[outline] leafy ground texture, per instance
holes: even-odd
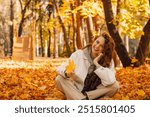
[[[51,59],[45,60],[41,59],[33,61],[16,61],[5,59],[1,59],[0,62],[0,99],[3,100],[34,100],[58,100],[65,99],[65,96],[59,91],[57,89],[55,85],[55,81],[54,80],[57,75],[56,71],[55,73],[55,68],[60,64],[66,60],[62,59]],[[146,64],[137,68],[130,68],[132,67],[117,69],[116,76],[117,79],[120,85],[120,90],[111,98],[105,98],[103,99],[124,100],[137,100],[150,99],[150,65]]]

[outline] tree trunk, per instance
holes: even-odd
[[[84,32],[84,38],[86,43],[85,47],[88,43],[89,44],[88,34],[86,21],[84,19],[83,26],[84,30],[83,28]]]
[[[10,3],[10,20],[12,23],[9,28],[11,29],[9,29],[10,33],[10,56],[12,56],[13,52],[13,36],[14,38],[13,31],[13,26],[14,12],[13,10],[14,6],[13,1],[11,0]]]
[[[77,48],[80,49],[82,48],[82,45],[80,31],[81,30],[80,23],[81,25],[80,20],[80,16],[78,12],[76,15],[77,28],[76,29],[76,40]]]
[[[29,5],[31,1],[32,0],[28,0],[26,3],[24,9],[22,6],[23,2],[22,4],[21,0],[19,0],[21,8],[21,13],[22,17],[19,25],[18,33],[18,37],[20,37],[22,35],[23,25],[23,24],[25,20],[25,16],[26,10]]]
[[[83,47],[82,45],[80,31],[81,33],[81,23],[80,14],[78,12],[76,15],[76,21],[77,25],[76,32],[76,40],[77,48],[80,49]],[[80,0],[77,0],[77,6],[81,5],[80,4]]]
[[[23,27],[24,19],[22,19],[19,25],[18,33],[18,37],[20,37],[22,34]]]
[[[98,18],[97,14],[96,16],[92,18],[95,29],[96,32],[99,32],[99,24],[97,22],[97,18],[98,20],[97,16]]]
[[[35,56],[35,52],[34,54],[35,51],[35,47],[34,49],[35,45],[35,39],[32,33],[31,40],[30,51],[29,58],[30,60],[34,60]]]
[[[54,26],[53,29],[53,33],[54,37],[53,46],[53,58],[56,58],[56,45],[55,47],[56,43],[56,30]]]
[[[54,26],[53,30],[54,32],[54,43],[53,47],[54,45],[53,52],[53,58],[57,58],[58,56],[58,41],[56,40],[58,40],[57,36],[57,32],[56,34],[57,30]]]
[[[60,16],[58,16],[60,23],[61,24],[64,35],[65,44],[66,44],[67,55],[68,57],[72,54],[71,53],[70,47],[68,42],[69,42],[67,35],[66,29],[62,20]]]
[[[55,6],[56,12],[58,15],[59,22],[61,25],[64,35],[64,40],[66,45],[67,55],[68,56],[72,55],[71,54],[70,46],[69,45],[68,41],[67,32],[64,24],[59,14],[59,12],[56,2],[56,0],[53,0],[53,2]]]
[[[35,56],[35,45],[36,31],[36,22],[34,18],[33,23],[32,31],[31,40],[30,51],[29,58],[30,60],[34,60]]]
[[[54,37],[53,42],[53,58],[56,58],[58,52],[57,51],[57,33],[55,32],[57,32],[55,27],[53,27],[53,33]],[[53,19],[57,18],[56,17],[56,9],[53,9]],[[54,25],[56,25],[56,21],[55,20]]]
[[[49,29],[48,31],[49,36],[48,45],[47,51],[48,53],[48,57],[51,57],[51,53],[50,49],[51,45],[51,33]]]
[[[123,65],[123,67],[126,67],[131,65],[131,60],[125,47],[123,44],[123,43],[118,31],[112,21],[113,21],[113,14],[112,9],[111,0],[102,0],[104,8],[106,22],[108,30],[111,36],[114,40],[116,45],[116,48],[115,48],[120,59]]]
[[[48,44],[47,53],[48,51],[47,56],[50,57],[51,57],[51,49],[50,51],[51,47],[51,32],[49,28],[48,30]],[[54,7],[49,5],[48,9],[48,13],[49,19],[48,17],[47,24],[51,19],[51,15],[52,11],[51,11],[53,8]],[[51,8],[52,8],[52,9],[51,10]]]
[[[2,33],[2,36],[4,40],[4,46],[3,51],[5,56],[7,56],[9,48],[8,50],[9,47],[8,46],[9,41],[8,43],[8,39],[7,36],[6,23],[5,18],[1,17],[2,19],[1,18],[2,24],[2,30],[3,28],[1,35]]]
[[[142,36],[139,43],[138,49],[136,54],[136,58],[138,59],[140,64],[143,64],[145,60],[146,56],[146,52],[148,49],[148,48],[150,41],[150,21],[149,19],[143,30],[144,31],[144,35],[142,35]]]
[[[91,24],[92,26],[92,23],[90,19],[90,17],[89,17],[87,18],[86,19],[87,29],[88,33],[89,43],[92,43],[92,39],[93,35],[92,32],[93,30]]]
[[[73,53],[76,49],[75,48],[75,29],[76,31],[75,23],[74,14],[72,12],[72,21],[73,33]],[[71,10],[73,10],[74,9],[72,3],[70,5]]]
[[[43,37],[42,24],[43,17],[41,13],[41,9],[40,7],[39,12],[40,21],[39,24],[39,33],[41,45],[41,52],[43,58],[44,56],[44,50]]]
[[[66,27],[68,27],[68,33],[67,37],[70,39],[71,26],[70,24]],[[69,40],[68,40],[69,42],[71,41]]]
[[[120,4],[121,0],[117,0],[117,4],[116,13],[117,16],[120,12],[121,6]],[[117,25],[119,25],[119,22],[117,20]]]
[[[140,40],[138,49],[136,55],[137,60],[138,58],[139,64],[143,64],[145,60],[146,56],[146,51],[147,51],[149,47],[148,48],[150,41],[150,19],[149,19],[143,30],[144,32],[144,36],[143,34]],[[150,4],[150,0],[149,1],[149,6]]]

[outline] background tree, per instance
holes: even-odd
[[[111,0],[102,0],[104,8],[105,15],[107,27],[110,34],[114,40],[116,45],[116,50],[119,57],[124,67],[129,66],[131,64],[131,60],[129,56],[128,57],[128,53],[123,43],[118,31],[116,27],[113,23],[114,18],[112,9]]]
[[[127,0],[122,2],[120,2],[121,6],[120,9],[124,11],[120,13],[115,17],[115,21],[112,12],[112,10],[111,1],[107,0],[108,1],[103,0],[104,9],[106,18],[106,22],[108,27],[108,29],[111,35],[114,39],[116,43],[116,49],[120,59],[122,62],[124,67],[129,66],[131,65],[131,61],[130,57],[129,57],[127,52],[121,40],[122,40],[116,27],[117,26],[117,22],[121,22],[123,23],[119,23],[119,27],[122,29],[121,34],[122,35],[126,34],[127,35],[131,38],[133,39],[138,38],[144,34],[143,32],[143,28],[144,24],[146,21],[147,17],[149,17],[149,9],[147,6],[148,5],[147,0],[141,1],[139,0],[135,1],[131,0]],[[109,6],[109,7],[106,6],[110,5]],[[138,50],[137,52],[139,53]],[[119,44],[117,44],[118,42]],[[122,46],[122,50],[121,48]],[[121,39],[118,39],[119,38]],[[120,48],[119,46],[120,45]]]
[[[61,25],[63,31],[64,39],[66,46],[66,48],[68,56],[72,55],[71,54],[71,52],[70,47],[68,42],[69,42],[67,35],[66,29],[63,21],[59,13],[58,5],[57,4],[56,0],[53,0],[53,2],[55,6],[56,12],[58,15],[59,16],[57,16]]]
[[[26,18],[27,18],[25,14],[26,14],[27,8],[29,7],[31,0],[27,0],[23,1],[24,0],[19,0],[20,5],[21,9],[21,19],[18,30],[18,36],[20,37],[22,33],[23,27],[24,22]]]
[[[38,11],[39,9],[39,34],[41,46],[41,52],[43,58],[44,56],[44,46],[43,33],[43,27],[44,29],[43,25],[43,21],[44,15],[42,9],[42,4],[40,4],[39,7]],[[39,1],[41,2],[42,0]]]
[[[150,50],[147,49],[149,49],[150,39],[150,18],[146,24],[143,29],[144,35],[142,35],[140,41],[138,49],[136,54],[136,58],[139,60],[139,64],[143,64],[147,55],[146,55],[146,51],[150,51]],[[147,10],[144,12],[147,12],[149,10],[147,9],[148,10],[144,9]],[[149,4],[150,4],[150,0],[149,0]]]
[[[47,24],[51,19],[51,15],[53,11],[53,7],[52,3],[49,3],[46,8],[47,9],[48,17]],[[48,36],[49,34],[48,39],[49,39],[48,42],[48,48],[47,49],[48,53],[48,57],[51,57],[51,50],[50,52],[51,44],[51,31],[52,30],[48,29]]]
[[[79,13],[77,11],[76,16],[76,25],[77,23],[76,33],[77,37],[76,35],[76,40],[77,48],[80,49],[84,46],[82,46],[81,37],[81,18]],[[77,0],[76,3],[77,8],[79,5],[80,7],[80,0]]]
[[[10,37],[10,56],[12,56],[13,52],[13,36],[14,38],[13,34],[14,32],[13,31],[13,27],[14,13],[14,4],[13,0],[10,0],[10,16],[11,26],[10,24],[9,29],[10,33],[9,31]]]
[[[132,60],[129,53],[128,54],[128,49],[125,44],[124,37],[128,37],[130,39],[140,39],[140,43],[137,52],[136,57],[141,65],[143,64],[146,56],[146,51],[148,51],[149,37],[149,29],[150,9],[148,0],[112,0],[114,1],[108,0],[75,0],[77,1],[71,0],[18,0],[20,4],[20,13],[21,14],[14,15],[14,21],[18,23],[17,25],[14,26],[18,28],[18,36],[22,36],[33,37],[33,23],[35,20],[36,41],[37,55],[45,57],[48,55],[50,57],[53,53],[53,57],[66,56],[70,56],[71,52],[81,48],[89,43],[93,41],[92,37],[104,31],[108,31],[113,38],[116,44],[116,50],[121,61],[124,67],[132,65]],[[22,17],[17,18],[15,17],[19,15]],[[38,52],[41,48],[41,53]],[[18,2],[14,2],[15,5]],[[14,10],[12,14],[16,12]],[[11,21],[10,17],[8,21]],[[8,33],[11,35],[13,33]]]
[[[4,46],[2,48],[4,49],[0,50],[0,54],[4,53],[5,56],[7,56],[9,49],[9,43],[8,34],[9,34],[7,30],[8,29],[7,26],[8,28],[6,17],[5,17],[1,15],[0,16],[0,38],[1,36],[0,42],[0,46]],[[2,14],[1,12],[0,14]]]

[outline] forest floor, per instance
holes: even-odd
[[[53,59],[44,59],[38,58],[34,61],[26,60],[27,61],[22,61],[6,59],[0,59],[0,99],[3,100],[60,100],[65,99],[65,96],[56,88],[55,84],[55,80],[54,80],[57,75],[56,71],[56,67],[66,60],[65,58]],[[146,64],[136,68],[129,67],[125,68],[116,68],[116,77],[120,85],[120,88],[118,92],[111,98],[105,98],[103,99],[110,100],[142,100],[146,99],[149,100],[150,98],[150,64]]]

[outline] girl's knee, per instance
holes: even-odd
[[[63,80],[62,76],[58,75],[55,79],[55,80],[57,83],[62,81]]]
[[[120,87],[118,82],[117,81],[113,84],[112,84],[111,88],[114,90],[117,90],[115,91],[119,90]]]

